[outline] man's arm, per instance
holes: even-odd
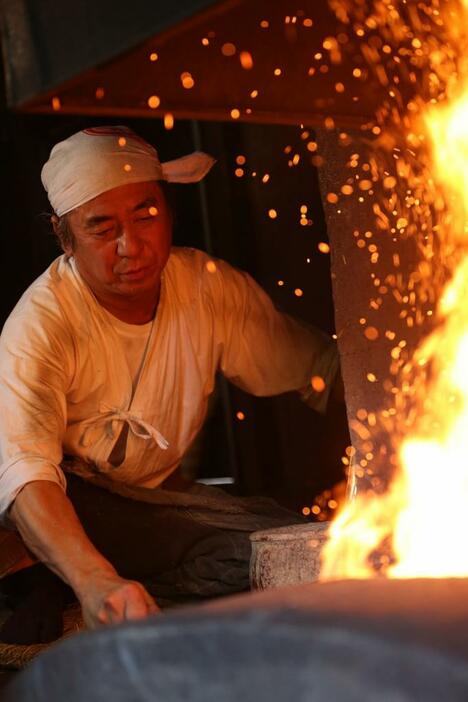
[[[336,343],[325,333],[314,327],[279,311],[265,292],[248,274],[238,271],[222,261],[217,261],[217,275],[204,272],[204,291],[208,298],[210,307],[215,311],[215,337],[220,351],[219,368],[228,379],[243,390],[258,396],[270,396],[298,390],[307,405],[321,413],[325,413],[329,397],[339,371],[339,361]],[[315,376],[326,383],[320,391],[310,382]]]
[[[49,481],[33,481],[25,485],[15,499],[10,510],[10,517],[16,526],[27,547],[45,564],[71,586],[81,603],[85,623],[92,628],[105,624],[117,623],[126,620],[143,618],[159,609],[141,584],[121,578],[110,563],[96,549],[88,538],[69,499],[58,485]]]

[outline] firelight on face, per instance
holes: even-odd
[[[160,277],[169,256],[172,232],[172,218],[160,185],[155,181],[121,185],[106,192],[77,208],[67,216],[75,238],[74,250],[66,252],[72,254],[80,273],[98,299],[109,300],[115,298],[151,295],[159,287]]]

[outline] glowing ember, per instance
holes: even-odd
[[[324,391],[326,386],[324,379],[320,376],[313,376],[311,379],[311,385],[314,390],[319,393]]]
[[[249,70],[253,68],[253,60],[252,56],[250,52],[244,51],[242,51],[239,56],[241,65],[245,70]]]
[[[436,516],[443,483],[444,498],[450,505],[451,532],[462,538],[468,529],[468,466],[465,453],[468,433],[468,182],[468,63],[466,59],[468,21],[462,6],[451,5],[443,19],[437,3],[423,8],[440,32],[442,40],[431,34],[425,41],[411,34],[410,51],[413,66],[421,66],[425,100],[417,98],[406,105],[407,112],[387,109],[393,133],[381,131],[392,147],[396,168],[395,177],[379,165],[377,156],[369,165],[372,178],[361,179],[359,186],[367,194],[378,178],[385,189],[394,191],[373,206],[379,224],[398,237],[420,236],[421,263],[404,291],[401,278],[387,277],[397,303],[403,306],[400,316],[410,327],[433,315],[432,309],[423,310],[417,305],[439,299],[432,332],[420,343],[412,357],[406,355],[406,340],[402,339],[390,350],[392,380],[384,381],[393,403],[377,415],[361,409],[350,425],[364,445],[370,446],[365,458],[351,457],[351,469],[354,479],[367,474],[368,484],[377,488],[358,492],[332,524],[331,537],[325,549],[321,577],[325,579],[346,577],[359,578],[375,577],[377,572],[393,577],[468,577],[468,560],[456,539],[448,539]],[[395,433],[396,452],[391,461],[395,469],[389,484],[378,480],[376,467],[368,472],[368,462],[375,458],[373,446],[374,428]],[[396,35],[408,28],[393,7],[394,28],[382,14],[384,4],[374,3],[375,14],[368,17],[368,27],[384,26]],[[405,150],[396,146],[397,126],[404,129]],[[381,63],[374,71],[385,81],[389,79]],[[373,327],[365,328],[367,338],[377,338]],[[400,266],[399,254],[393,256],[394,267]],[[393,85],[388,95],[394,100],[397,91]],[[396,333],[386,330],[385,337],[393,340]],[[369,382],[378,381],[374,374],[367,373]],[[413,30],[420,28],[413,12]],[[450,282],[441,286],[450,272]],[[468,11],[468,0],[463,0],[464,9]],[[404,186],[404,194],[393,190]],[[378,59],[367,56],[369,63]]]
[[[172,113],[166,113],[163,120],[165,129],[169,130],[173,129],[174,125],[174,117]]]
[[[159,97],[155,95],[153,95],[148,98],[147,102],[148,106],[152,109],[156,109],[160,104],[160,102],[161,102]]]
[[[182,73],[180,77],[181,81],[183,87],[188,90],[192,88],[195,84],[195,82],[191,73],[186,71]]]
[[[379,337],[379,333],[377,328],[370,326],[366,328],[364,333],[367,339],[372,341],[375,340]]]
[[[221,51],[224,56],[233,56],[236,52],[237,51],[236,46],[232,43],[227,43],[223,44],[221,48]]]

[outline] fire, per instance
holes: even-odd
[[[444,108],[434,109],[429,112],[427,119],[428,129],[434,144],[434,157],[439,179],[446,183],[454,195],[460,199],[458,205],[462,210],[468,206],[468,88],[455,103]],[[461,232],[463,237],[468,239],[466,228]],[[458,233],[455,229],[452,234],[455,238]],[[453,206],[458,206],[455,202]]]
[[[429,577],[468,577],[468,559],[456,538],[447,540],[444,526],[436,512],[443,491],[445,500],[450,506],[450,532],[462,539],[468,531],[468,200],[468,71],[465,82],[460,74],[455,89],[450,77],[445,100],[433,100],[420,111],[419,134],[411,133],[411,139],[430,144],[431,172],[433,179],[431,194],[440,224],[436,229],[445,267],[451,271],[451,277],[439,298],[433,331],[420,343],[402,376],[401,396],[412,393],[416,417],[399,443],[395,473],[386,490],[380,494],[373,492],[357,493],[331,525],[330,537],[323,553],[321,579],[375,577],[377,572],[396,578]],[[423,379],[412,386],[409,377]],[[466,17],[455,20],[466,27]],[[468,11],[468,0],[463,0],[463,4]],[[442,63],[438,54],[433,61]]]
[[[447,476],[444,495],[451,507],[451,528],[454,534],[466,534],[468,527],[468,467],[466,455],[466,443],[468,435],[468,379],[466,371],[468,356],[468,255],[459,266],[452,282],[448,287],[440,303],[441,326],[421,347],[416,354],[416,361],[434,363],[435,380],[428,392],[427,405],[435,431],[433,437],[408,439],[401,447],[403,474],[401,481],[405,496],[405,504],[401,506],[394,534],[394,546],[398,562],[389,570],[393,577],[425,577],[468,576],[468,562],[462,556],[457,541],[448,542],[438,520],[434,518],[434,507],[440,499],[441,476]],[[468,126],[464,138],[468,146]]]

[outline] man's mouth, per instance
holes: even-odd
[[[146,277],[151,270],[151,266],[145,266],[147,267],[142,267],[129,270],[118,274],[120,278],[129,281],[133,281],[142,279]]]

